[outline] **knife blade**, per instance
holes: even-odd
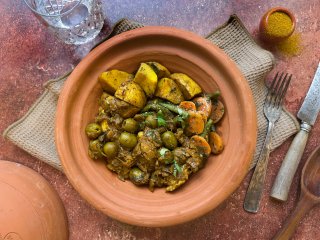
[[[312,83],[307,94],[303,103],[299,111],[298,112],[297,117],[303,122],[305,122],[313,126],[317,118],[320,108],[320,62],[319,64]]]
[[[287,200],[292,181],[302,156],[307,142],[309,133],[317,118],[320,108],[320,62],[319,62],[314,78],[306,96],[298,112],[297,116],[301,121],[300,130],[295,137],[283,161],[279,171],[274,182],[271,192],[270,196],[278,200],[283,201]]]

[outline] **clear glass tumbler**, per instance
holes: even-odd
[[[77,45],[86,43],[94,39],[99,33],[103,27],[104,19],[100,0],[24,0],[25,2],[34,13],[42,18],[61,40],[68,44],[73,44]]]

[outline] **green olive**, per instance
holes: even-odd
[[[158,125],[157,118],[155,115],[148,115],[145,120],[146,125],[151,128],[157,128]]]
[[[122,129],[126,131],[131,133],[135,133],[138,129],[139,125],[137,121],[132,118],[127,118],[129,119],[125,119],[122,124]]]
[[[164,132],[161,136],[161,139],[165,147],[171,150],[175,149],[177,147],[178,143],[176,138],[172,131],[168,131]]]
[[[95,140],[91,140],[89,143],[89,156],[93,159],[98,159],[103,157],[102,150],[102,146],[101,142],[97,139]]]
[[[122,132],[119,138],[119,141],[121,145],[127,148],[131,149],[135,147],[137,143],[137,138],[134,134],[126,132]]]
[[[90,150],[97,152],[101,151],[101,143],[100,141],[96,139],[97,140],[92,140],[89,142],[89,146]]]
[[[96,123],[91,123],[87,125],[85,129],[86,135],[87,133],[88,138],[93,139],[95,139],[101,134],[102,130],[100,125]]]
[[[108,142],[104,145],[103,150],[104,153],[108,159],[111,159],[116,157],[118,153],[118,145],[114,142]]]
[[[135,167],[130,170],[129,177],[132,182],[136,185],[142,185],[148,183],[149,178],[149,174],[140,170],[139,168]]]

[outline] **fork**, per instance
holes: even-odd
[[[277,73],[272,82],[267,94],[265,101],[263,110],[265,115],[268,120],[268,128],[266,136],[263,147],[258,160],[253,174],[247,191],[244,203],[244,209],[249,212],[255,213],[258,212],[259,207],[263,189],[271,146],[273,129],[276,122],[280,117],[282,109],[282,103],[287,90],[291,80],[292,75],[288,76],[288,74],[281,73],[281,76]]]

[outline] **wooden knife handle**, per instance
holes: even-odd
[[[281,201],[286,201],[287,199],[290,188],[293,178],[298,166],[302,156],[308,139],[309,131],[311,130],[311,126],[306,123],[301,123],[301,129],[295,137],[283,161],[280,169],[273,185],[270,196]]]

